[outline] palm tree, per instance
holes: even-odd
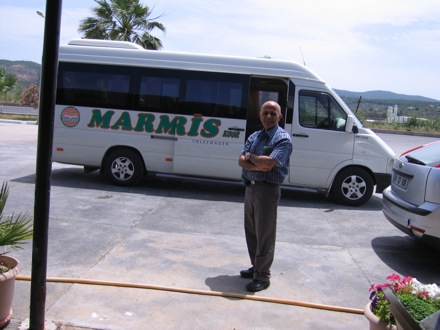
[[[130,41],[140,45],[144,48],[157,50],[163,48],[161,40],[151,35],[150,32],[156,28],[163,32],[167,31],[161,23],[154,21],[161,16],[152,19],[148,19],[152,12],[148,6],[144,6],[137,0],[94,0],[99,6],[92,8],[96,17],[88,17],[81,21],[78,31],[83,34],[83,37],[87,39],[100,39],[113,40]]]
[[[18,79],[15,75],[6,73],[6,68],[2,66],[0,66],[0,97],[5,97],[7,93],[8,92],[13,88],[16,83]]]

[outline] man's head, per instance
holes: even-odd
[[[273,101],[266,101],[262,106],[259,113],[259,117],[261,122],[262,122],[263,126],[266,131],[274,127],[278,124],[282,117],[281,110],[279,104]]]

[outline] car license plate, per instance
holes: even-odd
[[[408,184],[408,179],[399,175],[395,174],[393,181],[393,183],[399,187],[406,189]]]

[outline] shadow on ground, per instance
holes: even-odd
[[[372,240],[372,248],[379,258],[386,264],[397,272],[405,276],[411,276],[416,278],[423,283],[435,283],[440,285],[440,274],[439,251],[409,236],[392,236],[388,237],[378,237]]]
[[[113,192],[141,194],[142,195],[176,197],[212,201],[225,201],[243,203],[244,197],[244,185],[240,182],[228,182],[204,181],[188,179],[179,179],[153,175],[146,176],[137,187],[122,187],[113,185],[107,181],[107,179],[97,171],[84,173],[83,168],[78,166],[73,166],[52,170],[51,182],[52,186],[68,188],[102,190]],[[359,207],[352,207],[340,205],[333,202],[321,193],[317,193],[313,192],[288,188],[283,188],[280,206],[291,207],[299,206],[306,208],[326,208],[330,211],[343,209],[346,210],[354,209],[359,210],[376,211],[382,208],[382,204],[381,195],[373,195],[371,199],[365,204]],[[35,180],[35,174],[33,174],[11,180],[17,182],[34,184]]]

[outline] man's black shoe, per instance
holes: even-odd
[[[246,284],[246,289],[251,292],[257,292],[266,289],[270,286],[270,281],[266,281],[264,282],[259,280],[253,279],[247,286]]]
[[[244,278],[253,278],[254,268],[255,267],[253,267],[249,268],[250,269],[240,271],[240,276]]]

